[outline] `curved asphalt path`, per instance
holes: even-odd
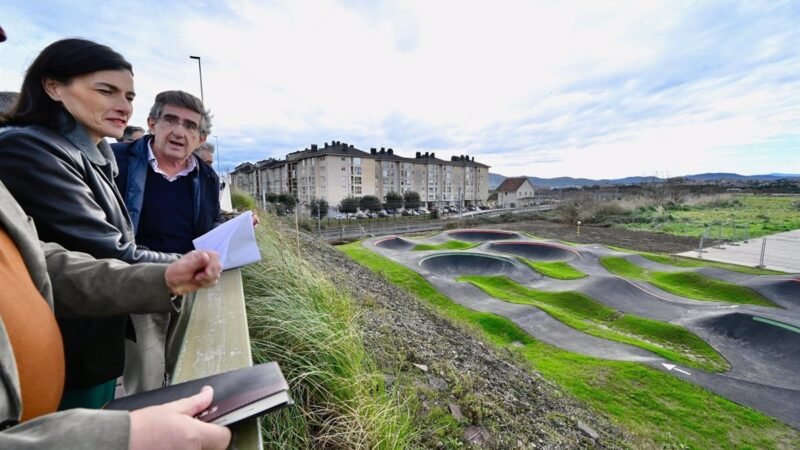
[[[420,261],[443,252],[435,251],[417,252],[409,251],[417,242],[409,239],[407,249],[390,249],[374,244],[384,238],[365,240],[367,246],[419,273],[441,292],[458,303],[473,310],[496,314],[507,318],[536,339],[572,352],[605,359],[642,362],[739,403],[761,411],[800,429],[800,332],[791,331],[791,327],[800,330],[800,275],[762,276],[738,273],[716,268],[684,269],[657,263],[641,256],[625,254],[599,245],[572,247],[550,241],[529,241],[562,246],[575,256],[562,259],[590,276],[579,280],[554,280],[541,275],[509,257],[510,265],[484,264],[468,272],[488,275],[504,275],[532,288],[551,291],[578,291],[620,311],[684,326],[709,343],[731,363],[731,370],[723,375],[680,366],[638,347],[594,337],[567,326],[534,306],[509,303],[492,297],[470,284],[454,282],[461,273],[442,267],[426,268]],[[751,287],[785,309],[692,300],[670,294],[649,284],[612,275],[599,264],[600,256],[620,256],[648,270],[668,272],[693,270],[710,277]],[[499,256],[498,247],[485,243],[476,248],[460,252],[444,252],[450,255],[459,254]],[[437,243],[458,237],[445,232],[424,241]],[[787,325],[781,328],[760,320],[752,320],[753,316]],[[469,260],[482,261],[472,255]]]

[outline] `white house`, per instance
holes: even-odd
[[[534,205],[534,188],[528,177],[516,177],[514,178],[506,178],[498,187],[496,191],[498,195],[497,202],[499,206],[507,208],[512,207],[525,207]]]

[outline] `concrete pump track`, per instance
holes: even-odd
[[[604,359],[640,362],[776,418],[796,428],[800,428],[800,286],[800,274],[774,275],[751,275],[710,267],[687,269],[657,263],[638,255],[623,253],[598,245],[569,246],[558,242],[533,240],[517,233],[488,230],[452,230],[419,241],[395,236],[369,239],[363,243],[366,247],[419,273],[437,289],[454,301],[475,311],[493,313],[509,319],[534,338],[568,351]],[[503,275],[524,286],[541,291],[577,291],[621,312],[683,326],[708,343],[727,360],[731,368],[726,373],[713,373],[683,366],[639,347],[591,336],[566,325],[534,306],[511,303],[492,297],[470,283],[457,282],[456,278],[464,275]],[[599,263],[599,257],[618,256],[649,271],[671,272],[693,270],[708,277],[751,288],[779,306],[773,307],[692,300],[666,292],[648,283],[612,275]],[[518,256],[539,262],[565,262],[589,276],[576,280],[559,280],[545,277],[518,260]],[[412,251],[416,245],[443,243],[450,239],[483,243],[471,249],[460,251]]]

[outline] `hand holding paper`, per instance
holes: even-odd
[[[251,211],[248,211],[222,224],[192,241],[196,250],[213,250],[219,254],[223,270],[231,269],[253,263],[261,260],[261,256],[256,242]]]

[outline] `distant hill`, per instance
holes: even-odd
[[[615,179],[596,179],[564,177],[550,178],[528,177],[533,185],[538,187],[557,188],[577,187],[599,185],[624,185],[648,183],[660,183],[665,181],[665,179],[654,177],[640,177],[630,177]],[[702,173],[704,174],[689,175],[681,178],[697,181],[720,181],[724,180],[737,181],[745,181],[749,180],[758,181],[772,181],[780,179],[795,178],[800,179],[800,174],[790,174],[774,173],[762,175],[752,175],[748,176],[731,173]],[[506,177],[502,175],[498,174],[489,173],[489,185],[490,189],[494,189],[501,184]]]
[[[800,174],[771,174],[759,175],[745,176],[733,173],[703,173],[705,174],[691,175],[684,178],[701,181],[728,180],[737,180],[741,181],[745,180],[772,181],[780,179],[795,178],[800,178]]]

